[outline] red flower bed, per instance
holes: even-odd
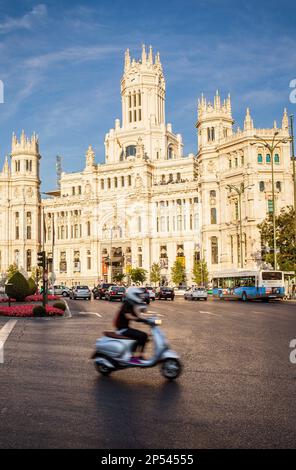
[[[25,300],[25,302],[39,302],[43,300],[43,298],[42,294],[34,294],[36,295],[31,295],[26,297]],[[56,295],[48,295],[48,300],[60,300],[60,297]]]
[[[4,316],[25,317],[33,317],[33,310],[34,306],[32,305],[15,305],[10,307],[6,306],[0,307],[0,316]],[[54,307],[47,305],[46,308],[46,312],[47,316],[52,316],[56,315],[61,317],[64,313],[63,311]]]

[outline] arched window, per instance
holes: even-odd
[[[87,229],[87,236],[90,236],[91,234],[91,225],[90,221],[87,221],[86,227]]]
[[[215,198],[216,196],[216,191],[215,190],[211,190],[210,192],[210,196],[211,198]]]
[[[271,158],[270,154],[266,154],[266,163],[270,163],[271,162]]]
[[[211,141],[214,141],[215,139],[215,130],[213,126],[211,129]]]
[[[207,136],[209,142],[211,139],[211,129],[209,128],[207,128]]]
[[[281,191],[281,183],[282,182],[278,181],[276,183],[276,188],[280,193]]]
[[[104,190],[104,179],[101,179],[101,189]]]
[[[211,208],[211,224],[217,224],[217,212],[216,208]]]
[[[173,159],[173,147],[171,145],[168,147],[167,156],[168,160]]]
[[[132,184],[132,179],[131,175],[128,175],[128,185],[131,186]]]
[[[141,233],[142,231],[142,220],[141,216],[138,216],[138,232]]]
[[[114,179],[114,187],[117,188],[118,186],[118,180],[116,176]]]
[[[218,264],[218,241],[217,237],[211,237],[211,260],[212,264]]]
[[[132,156],[136,156],[136,146],[134,145],[130,145],[126,147],[126,157]]]
[[[265,189],[265,185],[264,181],[260,181],[259,184],[259,188],[260,192],[263,192]]]
[[[109,177],[107,181],[108,181],[108,189],[112,188],[111,187],[111,180]]]
[[[262,154],[259,153],[257,156],[257,160],[259,164],[262,164],[263,162],[263,158]]]
[[[280,162],[279,154],[275,154],[274,158],[274,162],[275,164],[279,164]]]

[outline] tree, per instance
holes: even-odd
[[[161,279],[161,268],[159,264],[157,263],[153,263],[151,267],[150,276],[150,278],[151,282],[155,284],[160,283]]]
[[[280,270],[291,271],[296,271],[296,259],[295,226],[295,210],[290,206],[282,209],[276,219],[276,244],[278,252],[277,255],[277,263]],[[263,261],[270,264],[274,267],[273,240],[273,218],[271,212],[262,223],[258,225],[261,236],[261,241],[264,248],[262,251],[262,257]]]
[[[10,265],[9,266],[7,270],[7,279],[9,280],[14,274],[18,272],[18,267],[16,263],[14,263]]]
[[[28,295],[33,295],[35,294],[37,290],[37,286],[35,280],[31,277],[28,279],[28,283],[29,291]]]
[[[199,260],[194,262],[194,266],[192,272],[192,277],[195,284],[205,286],[208,284],[209,278],[209,272],[208,274],[207,264],[205,260]]]
[[[147,272],[145,269],[141,268],[135,268],[131,269],[129,274],[132,281],[133,282],[136,284],[143,284],[145,281],[147,277]]]
[[[186,280],[186,272],[183,260],[177,258],[172,268],[171,269],[171,277],[174,284],[177,285],[183,284]]]
[[[40,280],[42,279],[43,269],[42,267],[34,266],[31,271],[31,277],[37,284],[38,280]]]
[[[119,274],[115,274],[113,277],[113,279],[115,282],[119,282],[121,283],[125,277],[126,275],[123,273],[117,273]]]
[[[10,285],[6,286],[6,292],[9,297],[12,298],[16,299],[18,301],[23,301],[26,296],[29,295],[29,285],[27,280],[20,272],[16,272],[12,277],[10,277],[8,281]]]

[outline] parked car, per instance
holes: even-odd
[[[123,287],[117,286],[112,285],[114,286],[110,286],[108,290],[105,293],[105,300],[111,301],[115,300],[119,300],[122,301],[125,296],[125,291],[127,290]]]
[[[156,297],[156,289],[150,286],[147,286],[146,288],[148,291],[150,300],[151,300],[155,301]]]
[[[156,294],[156,297],[158,300],[165,299],[165,300],[170,299],[173,301],[175,296],[174,289],[170,287],[160,287]]]
[[[207,295],[207,290],[203,287],[194,287],[192,288],[187,290],[184,295],[184,299],[187,300],[201,300],[199,299],[207,300],[208,294]]]
[[[51,293],[54,295],[61,295],[64,297],[69,297],[70,295],[71,289],[65,286],[61,285],[54,285],[50,290],[49,288],[49,293]]]
[[[108,290],[110,286],[115,286],[115,284],[113,283],[104,283],[100,285],[99,285],[92,290],[94,299],[101,299],[105,298],[105,294],[107,290]]]
[[[70,298],[74,300],[79,299],[84,299],[91,300],[91,292],[88,286],[77,286],[73,288],[70,293]]]

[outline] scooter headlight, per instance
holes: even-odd
[[[155,325],[161,325],[162,324],[162,320],[160,319],[156,319],[155,321]]]

